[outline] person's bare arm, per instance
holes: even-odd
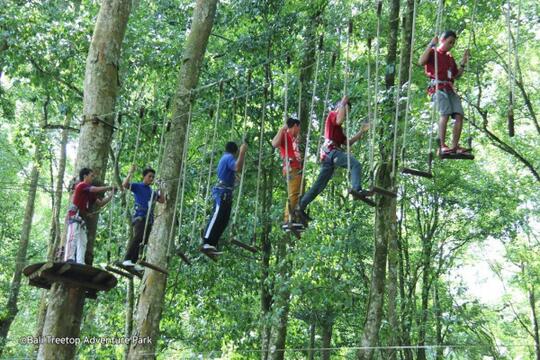
[[[126,177],[123,181],[122,183],[122,187],[127,190],[131,189],[130,188],[130,185],[131,179],[134,173],[136,168],[135,164],[133,164],[129,171],[128,175]]]
[[[346,118],[347,104],[349,100],[347,96],[344,96],[340,102],[336,118],[336,123],[341,126],[344,122]]]
[[[162,183],[159,184],[159,189],[157,201],[158,202],[162,204],[165,203],[166,198],[165,194],[165,190]]]
[[[272,140],[272,145],[275,149],[276,148],[280,146],[282,141],[283,135],[287,130],[288,129],[287,125],[286,125],[279,129],[279,130]]]
[[[236,172],[238,172],[242,171],[245,159],[245,154],[247,150],[247,143],[246,145],[245,143],[240,146],[239,154],[238,158],[236,162]]]
[[[462,76],[465,70],[466,64],[468,63],[470,55],[469,49],[467,49],[464,53],[462,61],[458,70],[458,72],[455,78],[458,79]]]
[[[105,187],[105,188],[109,189],[104,191],[112,190],[110,194],[106,197],[102,199],[99,199],[99,197],[96,201],[96,205],[99,207],[102,207],[106,205],[109,201],[110,202],[113,197],[116,190],[116,188],[114,187]]]
[[[362,138],[363,134],[369,131],[370,126],[369,123],[364,123],[361,128],[349,141],[349,146],[351,146],[360,139]]]
[[[430,54],[433,48],[437,45],[438,41],[438,37],[436,35],[431,41],[422,54],[419,59],[419,65],[422,66],[426,65],[429,60]]]

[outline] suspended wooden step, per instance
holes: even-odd
[[[358,195],[360,194],[356,191],[351,190],[353,189],[349,189],[349,193],[352,195],[353,199],[362,201],[372,207],[376,207],[376,203],[366,195]]]
[[[259,250],[258,248],[242,242],[233,238],[232,240],[231,238],[231,243],[237,246],[249,251],[253,253],[257,253]]]
[[[168,271],[156,265],[150,263],[144,260],[138,260],[137,263],[138,264],[144,267],[160,272],[166,275],[168,275]]]
[[[371,192],[379,194],[383,196],[394,198],[398,197],[396,196],[398,195],[394,192],[377,186],[371,186],[370,189]]]
[[[200,246],[199,250],[201,253],[208,257],[215,262],[217,262],[218,258],[221,253],[217,253],[206,250],[205,250],[201,247]]]
[[[113,263],[116,268],[119,268],[126,272],[127,272],[141,279],[143,275],[143,271],[136,270],[133,266],[129,266],[123,265],[121,261],[117,261]]]
[[[117,285],[117,279],[110,272],[89,265],[63,262],[41,262],[27,266],[23,271],[23,274],[28,277],[30,285],[46,289],[50,289],[53,283],[59,282],[70,288],[79,288],[86,290],[86,297],[96,299],[98,291],[108,291]]]
[[[123,277],[130,279],[130,280],[133,279],[134,275],[131,274],[131,273],[118,269],[113,266],[109,265],[106,265],[105,268],[108,271]]]
[[[402,174],[404,174],[422,177],[431,179],[433,178],[433,174],[431,172],[427,172],[410,168],[403,168],[401,171]]]
[[[177,256],[178,256],[188,265],[192,265],[192,264],[189,258],[178,248],[177,248],[175,252]]]
[[[474,155],[469,153],[447,153],[443,154],[439,152],[438,155],[440,159],[459,160],[474,160]]]

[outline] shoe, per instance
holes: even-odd
[[[355,198],[364,198],[368,197],[373,196],[374,192],[373,191],[363,190],[359,190],[349,189],[349,193]]]
[[[134,270],[140,272],[144,272],[145,268],[143,266],[136,264],[134,266]]]
[[[64,262],[68,263],[76,263],[76,260],[74,259],[69,259]]]
[[[202,246],[202,250],[208,252],[217,252],[217,248],[209,244],[205,244]]]
[[[123,267],[124,266],[131,267],[133,267],[137,265],[135,264],[130,260],[126,260],[122,262]]]
[[[292,227],[297,230],[304,230],[305,228],[304,224],[300,223],[302,222],[297,222],[296,221],[292,222]]]
[[[308,222],[313,220],[305,213],[305,210],[300,208],[301,207],[297,207],[294,211],[294,216],[301,221],[302,224],[306,227],[307,227]]]

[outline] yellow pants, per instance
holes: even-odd
[[[293,216],[289,221],[289,207],[291,212],[296,206],[299,200],[302,189],[301,190],[302,175],[301,171],[297,169],[292,168],[289,169],[288,192],[288,200],[285,205],[284,218],[284,222],[288,222],[294,220]]]

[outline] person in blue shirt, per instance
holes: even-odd
[[[134,211],[132,219],[133,234],[128,244],[123,263],[124,266],[134,267],[136,271],[141,271],[145,268],[136,264],[141,248],[146,244],[153,225],[153,206],[156,201],[161,203],[165,203],[165,198],[164,193],[161,189],[158,191],[153,190],[151,186],[153,184],[155,176],[155,170],[148,168],[143,171],[143,181],[131,183],[131,179],[137,167],[133,164],[122,184],[123,188],[132,192],[135,198]],[[147,215],[149,217],[147,222]]]
[[[235,180],[235,176],[237,172],[241,171],[244,164],[245,154],[247,150],[247,144],[242,144],[239,150],[236,143],[229,141],[226,145],[224,154],[219,161],[217,169],[218,183],[212,188],[212,195],[214,199],[214,204],[212,214],[202,236],[203,245],[201,250],[206,253],[219,254],[217,250],[219,239],[227,226],[230,219],[232,204],[232,196]]]

